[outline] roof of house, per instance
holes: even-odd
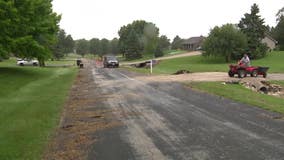
[[[184,40],[182,44],[194,44],[202,42],[205,38],[206,37],[200,36],[198,37],[192,37],[188,39]]]
[[[279,42],[277,41],[271,36],[267,33],[265,33],[265,36],[271,40],[275,43],[277,44]]]

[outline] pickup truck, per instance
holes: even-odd
[[[114,68],[118,68],[119,66],[119,62],[115,56],[104,56],[103,58],[103,62],[104,68],[113,67]]]

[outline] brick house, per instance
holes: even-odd
[[[200,49],[205,38],[206,37],[200,36],[198,37],[192,37],[183,41],[182,44],[182,49],[186,50],[190,50],[191,51]]]
[[[273,38],[269,35],[267,34],[265,34],[265,38],[263,40],[262,38],[262,43],[266,44],[269,48],[270,52],[271,51],[275,49],[278,42]]]

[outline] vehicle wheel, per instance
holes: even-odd
[[[266,78],[267,77],[267,73],[263,73],[263,78]]]
[[[252,74],[251,72],[251,77],[257,77],[258,73],[257,74],[257,70],[253,70]]]
[[[33,66],[38,66],[38,64],[37,63],[33,63]]]
[[[234,73],[230,70],[228,73],[229,77],[234,77]]]
[[[238,70],[238,76],[239,78],[243,78],[246,77],[246,72],[243,70]]]
[[[22,63],[20,63],[20,66],[24,66],[24,64]]]

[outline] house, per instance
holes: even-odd
[[[265,34],[265,38],[263,40],[262,38],[262,43],[266,44],[268,46],[269,50],[274,50],[275,49],[278,42],[269,35],[267,34]]]
[[[190,51],[195,50],[196,50],[200,49],[205,38],[206,37],[200,36],[198,37],[192,37],[183,41],[182,44],[182,49],[187,50],[192,50]]]

